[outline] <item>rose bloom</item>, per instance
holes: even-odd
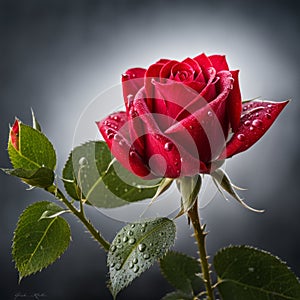
[[[137,175],[146,179],[160,177],[175,178],[195,175],[199,173],[210,173],[222,165],[224,159],[246,150],[259,140],[272,124],[288,102],[276,102],[254,100],[242,103],[237,70],[229,70],[225,56],[201,54],[194,58],[187,58],[181,62],[175,60],[161,59],[147,69],[139,68],[133,68],[126,71],[122,77],[123,93],[126,111],[113,113],[97,124],[100,131],[112,153],[123,166]]]

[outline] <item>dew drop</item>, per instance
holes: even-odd
[[[126,236],[123,237],[123,242],[127,242],[128,241],[128,237]]]
[[[134,235],[133,234],[133,233],[130,229],[127,234],[130,236]]]
[[[112,133],[108,135],[107,136],[108,139],[113,139],[114,138],[114,134]]]
[[[121,239],[119,237],[117,240],[117,243],[120,243],[121,241]]]
[[[113,261],[110,265],[111,269],[112,268],[116,265],[115,264]]]
[[[131,224],[131,228],[135,228],[135,224]]]
[[[210,111],[208,111],[207,114],[210,118],[212,116],[212,112]]]
[[[138,263],[138,259],[136,258],[134,258],[133,261],[134,264],[137,264]]]
[[[136,273],[139,271],[139,266],[137,265],[135,265],[133,269],[133,272]]]
[[[41,250],[43,250],[43,246],[41,244],[40,249]]]
[[[272,117],[270,113],[266,113],[266,115],[265,115],[267,119],[271,119],[271,117]]]
[[[145,251],[146,247],[146,245],[142,243],[138,245],[138,250],[141,252]]]
[[[189,127],[192,131],[193,127],[191,124]]]
[[[249,131],[251,131],[255,130],[254,129],[253,125],[252,127],[251,125],[249,129],[251,130]]]
[[[125,144],[124,140],[120,140],[119,143],[120,146],[123,146]]]
[[[268,108],[272,108],[274,106],[272,104],[268,104],[267,106]]]
[[[134,244],[136,240],[134,239],[136,238],[130,238],[128,242],[130,243],[128,244]]]
[[[124,191],[125,193],[129,191],[128,190],[127,188],[124,188]]]
[[[88,164],[88,160],[84,157],[81,157],[78,162],[80,166],[83,166]]]
[[[136,154],[135,151],[130,151],[129,154],[130,157],[133,158],[137,155]]]
[[[166,144],[165,142],[164,149],[167,151],[171,151],[173,147],[173,143],[171,142],[167,142]]]
[[[243,141],[245,140],[245,135],[243,134],[238,134],[237,137],[238,140]]]
[[[144,223],[140,226],[142,226],[144,228],[148,225]]]
[[[142,234],[143,233],[145,232],[145,228],[143,228],[140,230]]]
[[[115,268],[117,271],[121,269],[121,264],[118,263],[115,267]]]
[[[147,253],[146,252],[143,256],[144,259],[149,259],[150,257],[151,256]]]
[[[246,106],[243,106],[243,111],[246,111],[248,108],[247,104]]]
[[[129,262],[129,268],[132,269],[134,265],[133,262]]]
[[[160,232],[159,235],[162,236],[165,234],[162,232]]]
[[[253,119],[252,126],[260,128],[262,125],[262,121],[258,119],[255,119],[254,121]]]
[[[123,245],[122,244],[118,244],[117,247],[118,249],[122,249],[123,247]]]
[[[114,118],[113,119],[118,122],[119,120],[120,122],[120,117],[116,115],[112,117]]]
[[[113,253],[116,249],[116,246],[114,245],[112,247],[111,245],[111,250]]]
[[[246,120],[244,123],[245,126],[249,126],[251,123],[251,121],[250,120]]]
[[[120,141],[121,139],[120,135],[116,134],[114,136],[114,140],[116,141]]]
[[[254,272],[254,268],[253,267],[249,267],[248,270],[250,272]]]

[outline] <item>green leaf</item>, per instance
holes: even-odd
[[[287,266],[279,259],[269,253],[253,248],[246,246],[234,246],[220,250],[216,255],[214,259],[214,266],[219,278],[218,289],[221,295],[224,300],[276,300],[300,300],[300,284],[297,278]]]
[[[20,217],[18,223],[14,236],[12,251],[13,257],[19,272],[20,280],[24,277],[36,273],[49,265],[59,258],[62,253],[66,250],[70,242],[70,229],[68,223],[63,218],[59,217],[48,219],[40,219],[45,211],[59,211],[61,208],[50,202],[43,201],[35,203],[26,208]]]
[[[129,203],[146,199],[154,196],[159,185],[160,180],[145,181],[123,168],[112,156],[105,142],[101,141],[89,142],[83,145],[76,147],[71,153],[63,171],[63,175],[64,185],[67,192],[74,200],[84,199],[87,203],[98,207],[111,208],[121,206]]]
[[[31,127],[21,123],[19,125],[19,150],[15,149],[9,140],[8,147],[8,151],[11,162],[14,168],[17,169],[35,170],[44,167],[54,170],[56,165],[56,155],[54,149],[52,145],[45,135],[39,131]]]
[[[188,295],[193,295],[194,291],[198,291],[204,287],[203,282],[199,275],[201,272],[201,268],[199,262],[194,258],[178,252],[169,251],[160,261],[160,266],[162,273],[169,282],[174,288],[179,290]]]
[[[196,299],[192,296],[190,296],[183,293],[179,291],[174,291],[176,292],[172,292],[165,295],[161,300],[191,300]]]
[[[164,218],[158,218],[156,219],[148,220],[127,225],[118,233],[113,241],[109,250],[107,261],[110,273],[110,285],[112,293],[114,297],[134,279],[147,269],[158,259],[162,257],[173,244],[175,239],[175,224],[170,219]]]
[[[21,169],[1,169],[5,172],[10,175],[15,176],[20,178],[26,183],[32,186],[43,188],[49,187],[53,183],[54,179],[54,174],[53,170],[50,169],[45,167],[40,167],[42,168],[30,170],[19,168]]]

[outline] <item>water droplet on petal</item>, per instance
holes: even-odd
[[[243,141],[245,140],[245,135],[243,134],[238,134],[237,137],[238,140]]]
[[[262,125],[262,121],[258,119],[255,119],[254,121],[253,119],[252,126],[257,127],[261,127]]]
[[[265,117],[266,115],[266,118],[271,119],[271,117],[272,117],[270,113],[266,113]]]
[[[114,134],[112,133],[108,135],[107,136],[108,139],[113,139],[114,138]]]
[[[133,269],[133,272],[136,273],[139,271],[139,266],[137,265],[135,265]]]
[[[274,106],[272,104],[268,104],[267,106],[268,108],[272,108]]]
[[[253,125],[252,127],[251,125],[249,129],[251,130],[249,131],[251,131],[255,130],[254,129]]]
[[[128,244],[134,244],[136,240],[134,239],[136,238],[130,238],[128,242],[130,243]]]
[[[146,245],[142,243],[138,245],[138,250],[141,252],[145,251],[146,247]]]
[[[207,114],[210,118],[212,116],[212,112],[210,111],[208,111]]]
[[[116,115],[112,117],[114,118],[113,119],[118,122],[119,120],[120,122],[120,117]]]
[[[193,127],[191,124],[189,127],[192,131]]]
[[[252,122],[248,120],[247,119],[244,123],[245,126],[249,126],[251,123]]]
[[[166,144],[165,142],[164,149],[167,151],[171,151],[173,147],[173,143],[171,142],[167,142]]]

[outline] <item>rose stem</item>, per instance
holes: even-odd
[[[96,241],[103,247],[105,251],[109,250],[110,245],[101,235],[97,229],[96,230],[90,221],[90,220],[86,219],[86,218],[82,209],[81,210],[77,210],[68,200],[60,190],[54,185],[53,185],[45,189],[49,192],[54,195],[57,199],[61,200],[64,204],[75,216],[79,218],[79,219],[91,234]]]
[[[213,300],[215,299],[213,293],[211,282],[209,267],[208,258],[207,253],[206,255],[205,238],[208,232],[205,232],[205,225],[201,225],[198,212],[198,201],[196,200],[192,208],[188,211],[188,215],[192,223],[194,230],[194,235],[197,242],[202,270],[202,274],[206,289],[207,297],[208,300]]]

